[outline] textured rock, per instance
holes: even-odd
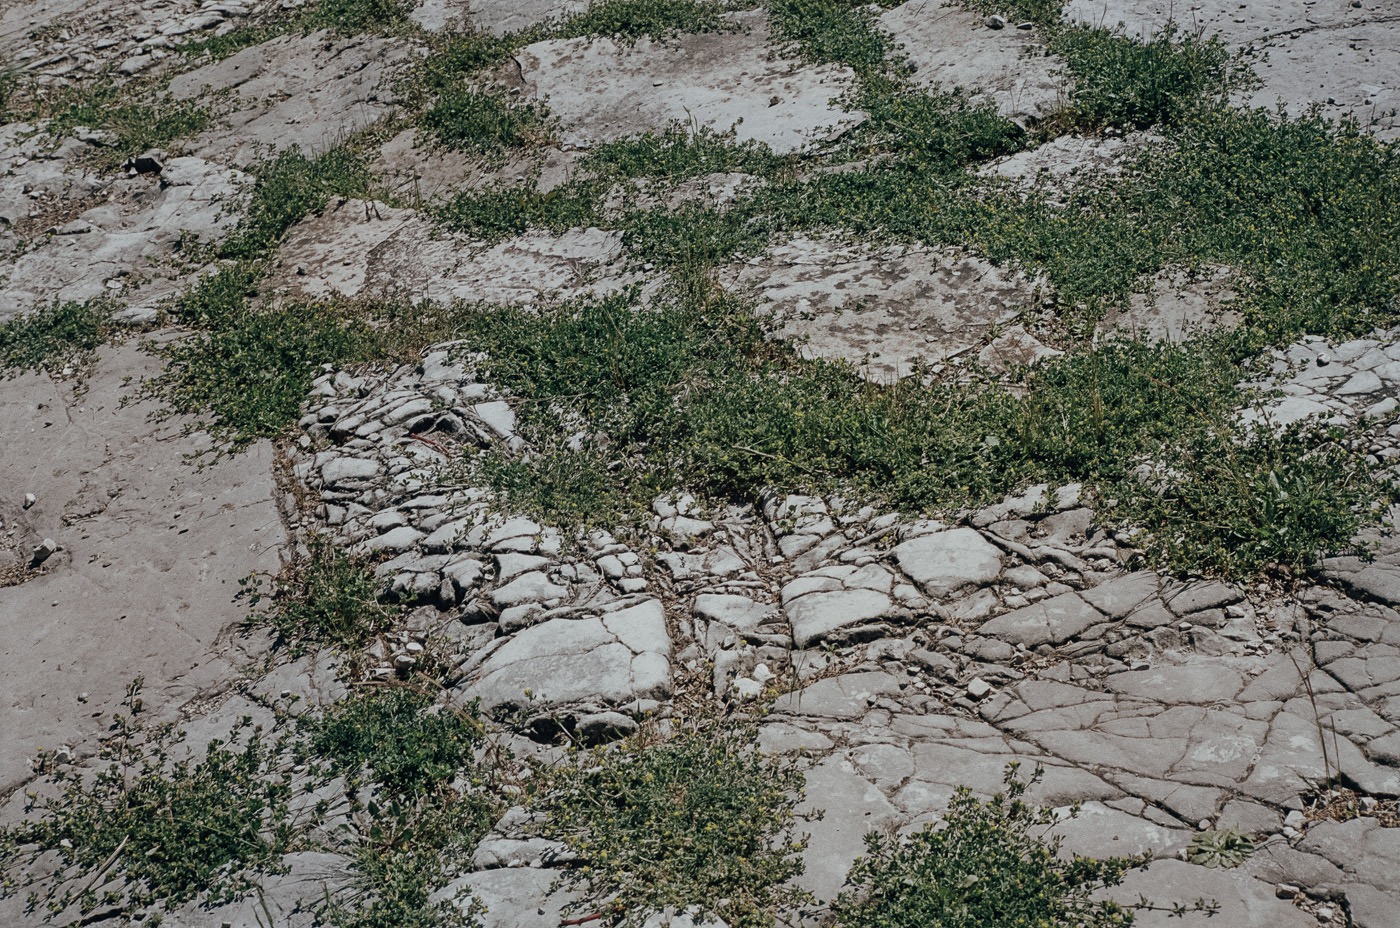
[[[864,118],[845,111],[832,101],[853,84],[850,70],[831,66],[807,66],[771,53],[765,16],[744,12],[733,17],[740,32],[681,36],[664,44],[643,38],[631,46],[608,39],[547,40],[522,49],[516,56],[529,95],[546,102],[562,124],[561,141],[567,145],[586,147],[678,123],[734,133],[738,139],[764,142],[780,154],[796,151],[817,140],[833,137]]]
[[[997,578],[1002,566],[1002,552],[973,529],[959,528],[917,537],[899,544],[894,551],[900,569],[919,585],[930,597],[941,598],[971,586],[987,585]]]

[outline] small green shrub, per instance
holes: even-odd
[[[1064,59],[1073,81],[1070,119],[1077,125],[1092,129],[1110,126],[1137,128],[1174,123],[1197,108],[1224,105],[1231,89],[1243,82],[1246,73],[1236,64],[1228,48],[1218,39],[1182,34],[1172,25],[1143,42],[1097,29],[1069,26],[1055,32],[1049,47]]]
[[[292,28],[293,23],[289,17],[263,17],[255,24],[240,26],[220,35],[210,35],[190,41],[178,46],[178,52],[187,58],[196,59],[207,56],[211,62],[221,61],[247,48],[264,43],[284,34]]]
[[[31,911],[45,911],[50,918],[74,908],[83,915],[113,907],[127,919],[144,909],[173,908],[196,897],[215,903],[231,900],[252,888],[257,874],[277,870],[282,855],[298,847],[300,833],[290,810],[293,776],[283,740],[269,740],[245,718],[228,740],[212,740],[200,757],[178,758],[174,752],[176,743],[168,730],[151,731],[124,715],[115,722],[117,734],[106,750],[111,762],[90,778],[62,768],[50,777],[60,794],[39,804],[39,819],[7,828],[0,836],[0,849],[8,849],[6,866],[25,848],[31,863],[44,853],[57,854],[63,868],[29,897]]]
[[[682,33],[710,33],[724,30],[729,27],[722,15],[729,5],[719,0],[592,0],[587,10],[564,19],[553,31],[553,37],[572,38],[596,35],[614,37],[633,42],[642,37],[647,37],[660,41]]]
[[[251,622],[269,627],[296,655],[313,646],[329,645],[348,650],[359,649],[388,628],[397,612],[377,601],[375,581],[367,565],[336,549],[325,538],[312,538],[305,558],[290,564],[276,580],[269,606],[255,614]],[[250,600],[253,606],[259,605],[263,597],[255,585]]]
[[[113,330],[111,319],[113,306],[105,301],[55,303],[49,307],[12,318],[0,324],[0,370],[15,374],[26,371],[50,370],[74,361],[81,363],[110,338]]]
[[[348,34],[393,31],[411,25],[409,14],[416,4],[415,0],[319,0],[301,16],[304,28],[329,28]]]
[[[452,230],[468,233],[492,242],[523,233],[530,228],[543,228],[557,232],[590,225],[598,218],[598,191],[595,185],[575,182],[543,193],[532,187],[502,188],[464,191],[436,210],[437,219]]]
[[[304,155],[296,145],[284,150],[271,160],[258,166],[252,192],[242,220],[231,236],[219,248],[220,257],[244,260],[261,259],[273,250],[290,227],[309,215],[323,210],[332,197],[367,197],[370,193],[370,177],[364,158],[343,144],[315,157]]]
[[[715,722],[686,724],[664,741],[641,733],[614,745],[573,754],[558,766],[543,770],[534,782],[533,807],[546,814],[545,833],[568,844],[583,860],[570,876],[588,891],[583,907],[601,910],[604,924],[636,926],[652,912],[671,906],[715,915],[736,928],[767,928],[786,910],[805,898],[787,882],[801,872],[800,853],[804,844],[790,838],[804,778],[791,763],[758,753],[753,744],[753,730]]]
[[[637,259],[694,273],[741,255],[757,254],[766,247],[771,231],[740,210],[726,210],[688,201],[675,210],[657,209],[633,213],[624,221],[623,242]]]
[[[475,759],[482,746],[483,728],[474,705],[460,708],[436,703],[431,696],[413,689],[394,687],[363,693],[306,722],[301,752],[323,777],[345,776],[358,827],[352,840],[355,881],[352,891],[326,899],[318,912],[321,922],[347,928],[464,928],[473,923],[457,900],[432,900],[498,818],[502,808],[491,792],[492,772]]]
[[[856,862],[847,880],[851,885],[834,904],[840,928],[1113,928],[1132,923],[1131,907],[1093,897],[1099,890],[1119,884],[1127,871],[1147,864],[1149,857],[1093,859],[1076,856],[1067,860],[1059,855],[1059,840],[1044,835],[1058,820],[1054,811],[1032,806],[1023,799],[1029,783],[1017,776],[1014,763],[1007,771],[1005,792],[985,801],[976,799],[966,788],[958,788],[941,823],[913,833],[903,841],[876,833],[867,836],[867,855]]]
[[[197,102],[158,98],[150,103],[130,103],[120,89],[108,83],[96,83],[63,88],[36,100],[36,117],[47,119],[46,131],[58,137],[66,136],[79,127],[104,130],[110,137],[106,143],[93,149],[92,156],[100,168],[110,170],[120,167],[130,157],[196,134],[208,126],[212,118],[211,113]]]
[[[446,90],[437,101],[422,117],[423,125],[439,143],[458,150],[480,154],[496,153],[506,149],[519,148],[547,141],[549,137],[548,110],[543,104],[531,103],[512,105],[496,93],[455,86]]]
[[[599,178],[632,178],[651,177],[677,181],[712,173],[737,172],[766,176],[777,170],[784,160],[774,155],[767,145],[754,141],[738,142],[732,133],[719,133],[703,127],[696,132],[681,124],[673,124],[659,132],[652,131],[599,145],[585,156],[580,167]]]
[[[318,364],[341,364],[370,359],[375,353],[363,322],[333,307],[313,304],[295,309],[247,311],[215,329],[193,333],[187,340],[171,343],[159,349],[167,367],[149,384],[152,391],[163,397],[174,412],[204,417],[203,427],[236,450],[257,439],[276,437],[298,418]]]
[[[769,0],[768,5],[774,36],[779,42],[797,47],[805,58],[814,62],[845,65],[853,69],[859,77],[877,75],[884,69],[889,48],[887,37],[875,28],[873,15],[864,0]],[[878,6],[889,7],[899,5],[894,0],[881,0]]]

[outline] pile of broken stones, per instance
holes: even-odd
[[[575,537],[505,510],[489,489],[465,486],[452,462],[494,443],[521,444],[508,401],[475,378],[471,357],[447,344],[427,351],[420,362],[372,372],[328,371],[316,381],[292,471],[309,491],[305,527],[332,533],[335,545],[377,556],[381,597],[420,606],[422,634],[378,655],[381,676],[413,665],[431,629],[453,640],[459,693],[546,736],[563,726],[590,742],[629,732],[686,688],[738,705],[766,693],[781,693],[761,730],[764,750],[809,755],[808,802],[827,814],[813,824],[801,884],[829,900],[871,828],[914,826],[938,816],[959,784],[991,795],[1010,760],[1045,766],[1034,798],[1057,807],[1082,804],[1084,813],[1059,825],[1069,850],[1086,854],[1150,852],[1158,859],[1126,888],[1180,901],[1207,895],[1223,904],[1220,925],[1307,925],[1350,917],[1358,926],[1387,924],[1397,833],[1369,819],[1311,819],[1307,797],[1336,770],[1371,804],[1400,794],[1400,625],[1390,603],[1400,602],[1400,545],[1383,538],[1375,563],[1346,558],[1326,562],[1328,584],[1293,598],[1214,581],[1185,582],[1129,568],[1131,543],[1099,528],[1074,486],[1033,488],[996,506],[939,521],[915,520],[833,498],[773,494],[760,506],[703,510],[689,497],[657,499],[650,524],[622,539],[602,530]],[[505,906],[547,884],[547,853],[513,868],[484,852],[464,884]],[[1258,851],[1237,871],[1207,871],[1179,859],[1195,831],[1228,828],[1262,836]],[[1354,360],[1377,348],[1349,345],[1329,349]],[[1318,751],[1317,731],[1328,731],[1330,756]],[[500,840],[525,841],[506,821]]]

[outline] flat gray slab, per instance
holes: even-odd
[[[581,703],[602,707],[622,706],[640,699],[663,699],[670,695],[670,639],[661,602],[651,600],[596,617],[551,620],[518,632],[489,656],[462,691],[469,698],[480,699],[483,710],[491,711],[504,708],[528,711]]]
[[[1400,127],[1400,21],[1391,2],[1372,0],[1356,5],[1339,0],[1323,3],[1295,0],[1243,5],[1233,0],[1195,0],[1187,6],[1167,0],[1070,0],[1065,9],[1066,19],[1111,28],[1120,23],[1129,35],[1151,35],[1173,22],[1186,31],[1219,36],[1231,47],[1250,49],[1261,56],[1253,65],[1263,84],[1248,97],[1248,104],[1272,109],[1281,101],[1295,117],[1316,102],[1329,117],[1353,116],[1364,125],[1370,125],[1382,137],[1396,137]]]
[[[497,36],[519,31],[544,22],[560,19],[588,8],[589,0],[422,0],[410,14],[410,18],[426,29],[436,32],[453,25],[466,25]]]
[[[183,457],[207,446],[205,438],[182,435],[183,421],[150,423],[151,402],[121,406],[120,398],[132,390],[123,378],[149,376],[156,368],[151,359],[132,344],[103,351],[83,396],[74,399],[70,386],[29,374],[6,383],[0,393],[0,485],[7,488],[0,510],[7,525],[33,537],[51,537],[62,546],[48,571],[17,586],[1,588],[0,691],[5,694],[0,732],[0,792],[21,784],[30,774],[27,760],[37,748],[73,744],[82,755],[94,747],[88,739],[104,733],[129,683],[140,675],[147,707],[158,712],[237,677],[240,661],[218,658],[222,638],[248,615],[248,605],[233,601],[241,579],[256,571],[275,571],[285,535],[275,506],[271,446],[259,442],[243,453],[199,469]],[[37,502],[23,513],[19,505],[25,492],[34,492]]]
[[[532,232],[492,245],[441,230],[420,213],[352,199],[331,207],[322,215],[309,218],[290,231],[280,251],[274,285],[311,297],[348,296],[398,296],[439,301],[463,300],[502,303],[531,302],[551,293],[562,296],[614,292],[635,279],[620,269],[621,243],[619,234],[594,228],[561,233]]]
[[[296,146],[307,154],[318,154],[340,143],[349,134],[390,113],[392,99],[391,77],[396,67],[408,60],[409,48],[403,41],[376,37],[340,38],[325,30],[307,34],[293,33],[241,51],[225,59],[175,77],[168,86],[172,96],[180,100],[198,99],[212,91],[232,91],[233,109],[216,125],[191,141],[191,149],[202,156],[242,165],[251,164],[270,154]]]
[[[833,100],[852,88],[853,76],[849,69],[830,66],[809,66],[774,53],[768,45],[768,25],[762,13],[735,14],[739,32],[679,36],[662,44],[643,38],[631,46],[608,38],[550,40],[527,46],[516,55],[528,95],[546,102],[561,124],[561,142],[583,148],[679,123],[735,134],[739,140],[764,142],[779,153],[793,152],[834,136],[863,120],[863,115],[846,112]]]
[[[161,174],[95,179],[71,163],[85,146],[71,142],[59,150],[69,153],[67,159],[29,161],[0,176],[0,216],[8,211],[19,221],[25,218],[23,202],[33,190],[62,186],[48,202],[63,212],[55,234],[43,235],[11,260],[0,259],[0,319],[57,301],[85,301],[104,296],[120,296],[136,304],[150,305],[179,289],[180,273],[164,266],[192,239],[208,243],[220,240],[237,221],[232,208],[248,179],[243,173],[196,158],[170,159]],[[15,155],[28,151],[33,142],[22,145]]]
[[[1061,62],[1046,55],[1038,31],[1009,28],[993,29],[986,27],[984,17],[946,0],[911,0],[880,15],[879,25],[895,39],[903,54],[918,67],[912,78],[916,84],[949,92],[963,90],[973,101],[993,103],[1002,116],[1021,122],[1036,122],[1060,108],[1067,98],[1067,79],[1060,76]]]
[[[870,379],[884,381],[910,374],[917,362],[937,363],[981,345],[991,327],[1012,321],[1035,300],[1036,283],[1019,272],[995,266],[978,256],[920,246],[876,249],[825,238],[797,237],[769,249],[764,255],[721,271],[722,281],[757,293],[759,311],[774,314],[780,336],[799,339],[806,356],[853,362]]]

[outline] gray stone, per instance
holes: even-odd
[[[491,593],[491,599],[494,604],[503,608],[530,603],[547,605],[557,603],[568,595],[569,589],[552,581],[546,573],[534,571],[521,575]]]
[[[658,603],[655,608],[629,610],[612,614],[608,625],[603,618],[553,619],[520,631],[489,655],[468,682],[464,695],[480,699],[483,710],[494,711],[504,708],[547,711],[562,704],[585,702],[601,707],[626,705],[639,699],[663,699],[670,695],[669,635]]]
[[[968,587],[986,585],[996,579],[1002,567],[1002,552],[971,528],[959,528],[912,538],[893,549],[900,569],[919,585],[929,596],[940,599]]]
[[[707,621],[717,622],[739,630],[752,630],[764,622],[777,617],[777,610],[771,605],[758,602],[743,596],[727,594],[702,594],[696,597],[694,608],[696,616]]]
[[[1140,571],[1134,573],[1117,575],[1103,583],[1080,592],[1080,597],[1109,618],[1120,619],[1128,615],[1159,589],[1159,578],[1155,572]]]
[[[1066,593],[1005,614],[982,624],[978,630],[978,634],[999,638],[1030,647],[1046,644],[1061,644],[1073,639],[1090,627],[1104,620],[1104,616],[1073,593]]]
[[[779,697],[774,704],[774,712],[804,716],[844,719],[854,719],[865,715],[874,701],[881,697],[899,695],[900,689],[899,682],[891,674],[883,672],[859,672],[823,679],[802,689]]]
[[[803,65],[769,49],[767,17],[759,13],[743,13],[733,16],[742,32],[683,35],[663,44],[644,38],[633,43],[598,37],[548,40],[528,46],[516,54],[527,95],[547,102],[553,115],[559,119],[561,140],[565,145],[587,147],[678,123],[734,133],[740,141],[761,141],[783,155],[804,148],[813,140],[831,137],[863,120],[862,114],[846,112],[833,100],[852,84],[853,76],[847,68]]]
[[[864,839],[867,833],[878,830],[896,819],[896,811],[877,787],[858,773],[848,759],[831,756],[806,773],[805,797],[799,807],[799,813],[822,813],[820,820],[810,820],[803,824],[811,839],[803,853],[803,872],[793,881],[799,886],[813,893],[819,901],[830,901],[843,884],[850,866],[865,850]]]

